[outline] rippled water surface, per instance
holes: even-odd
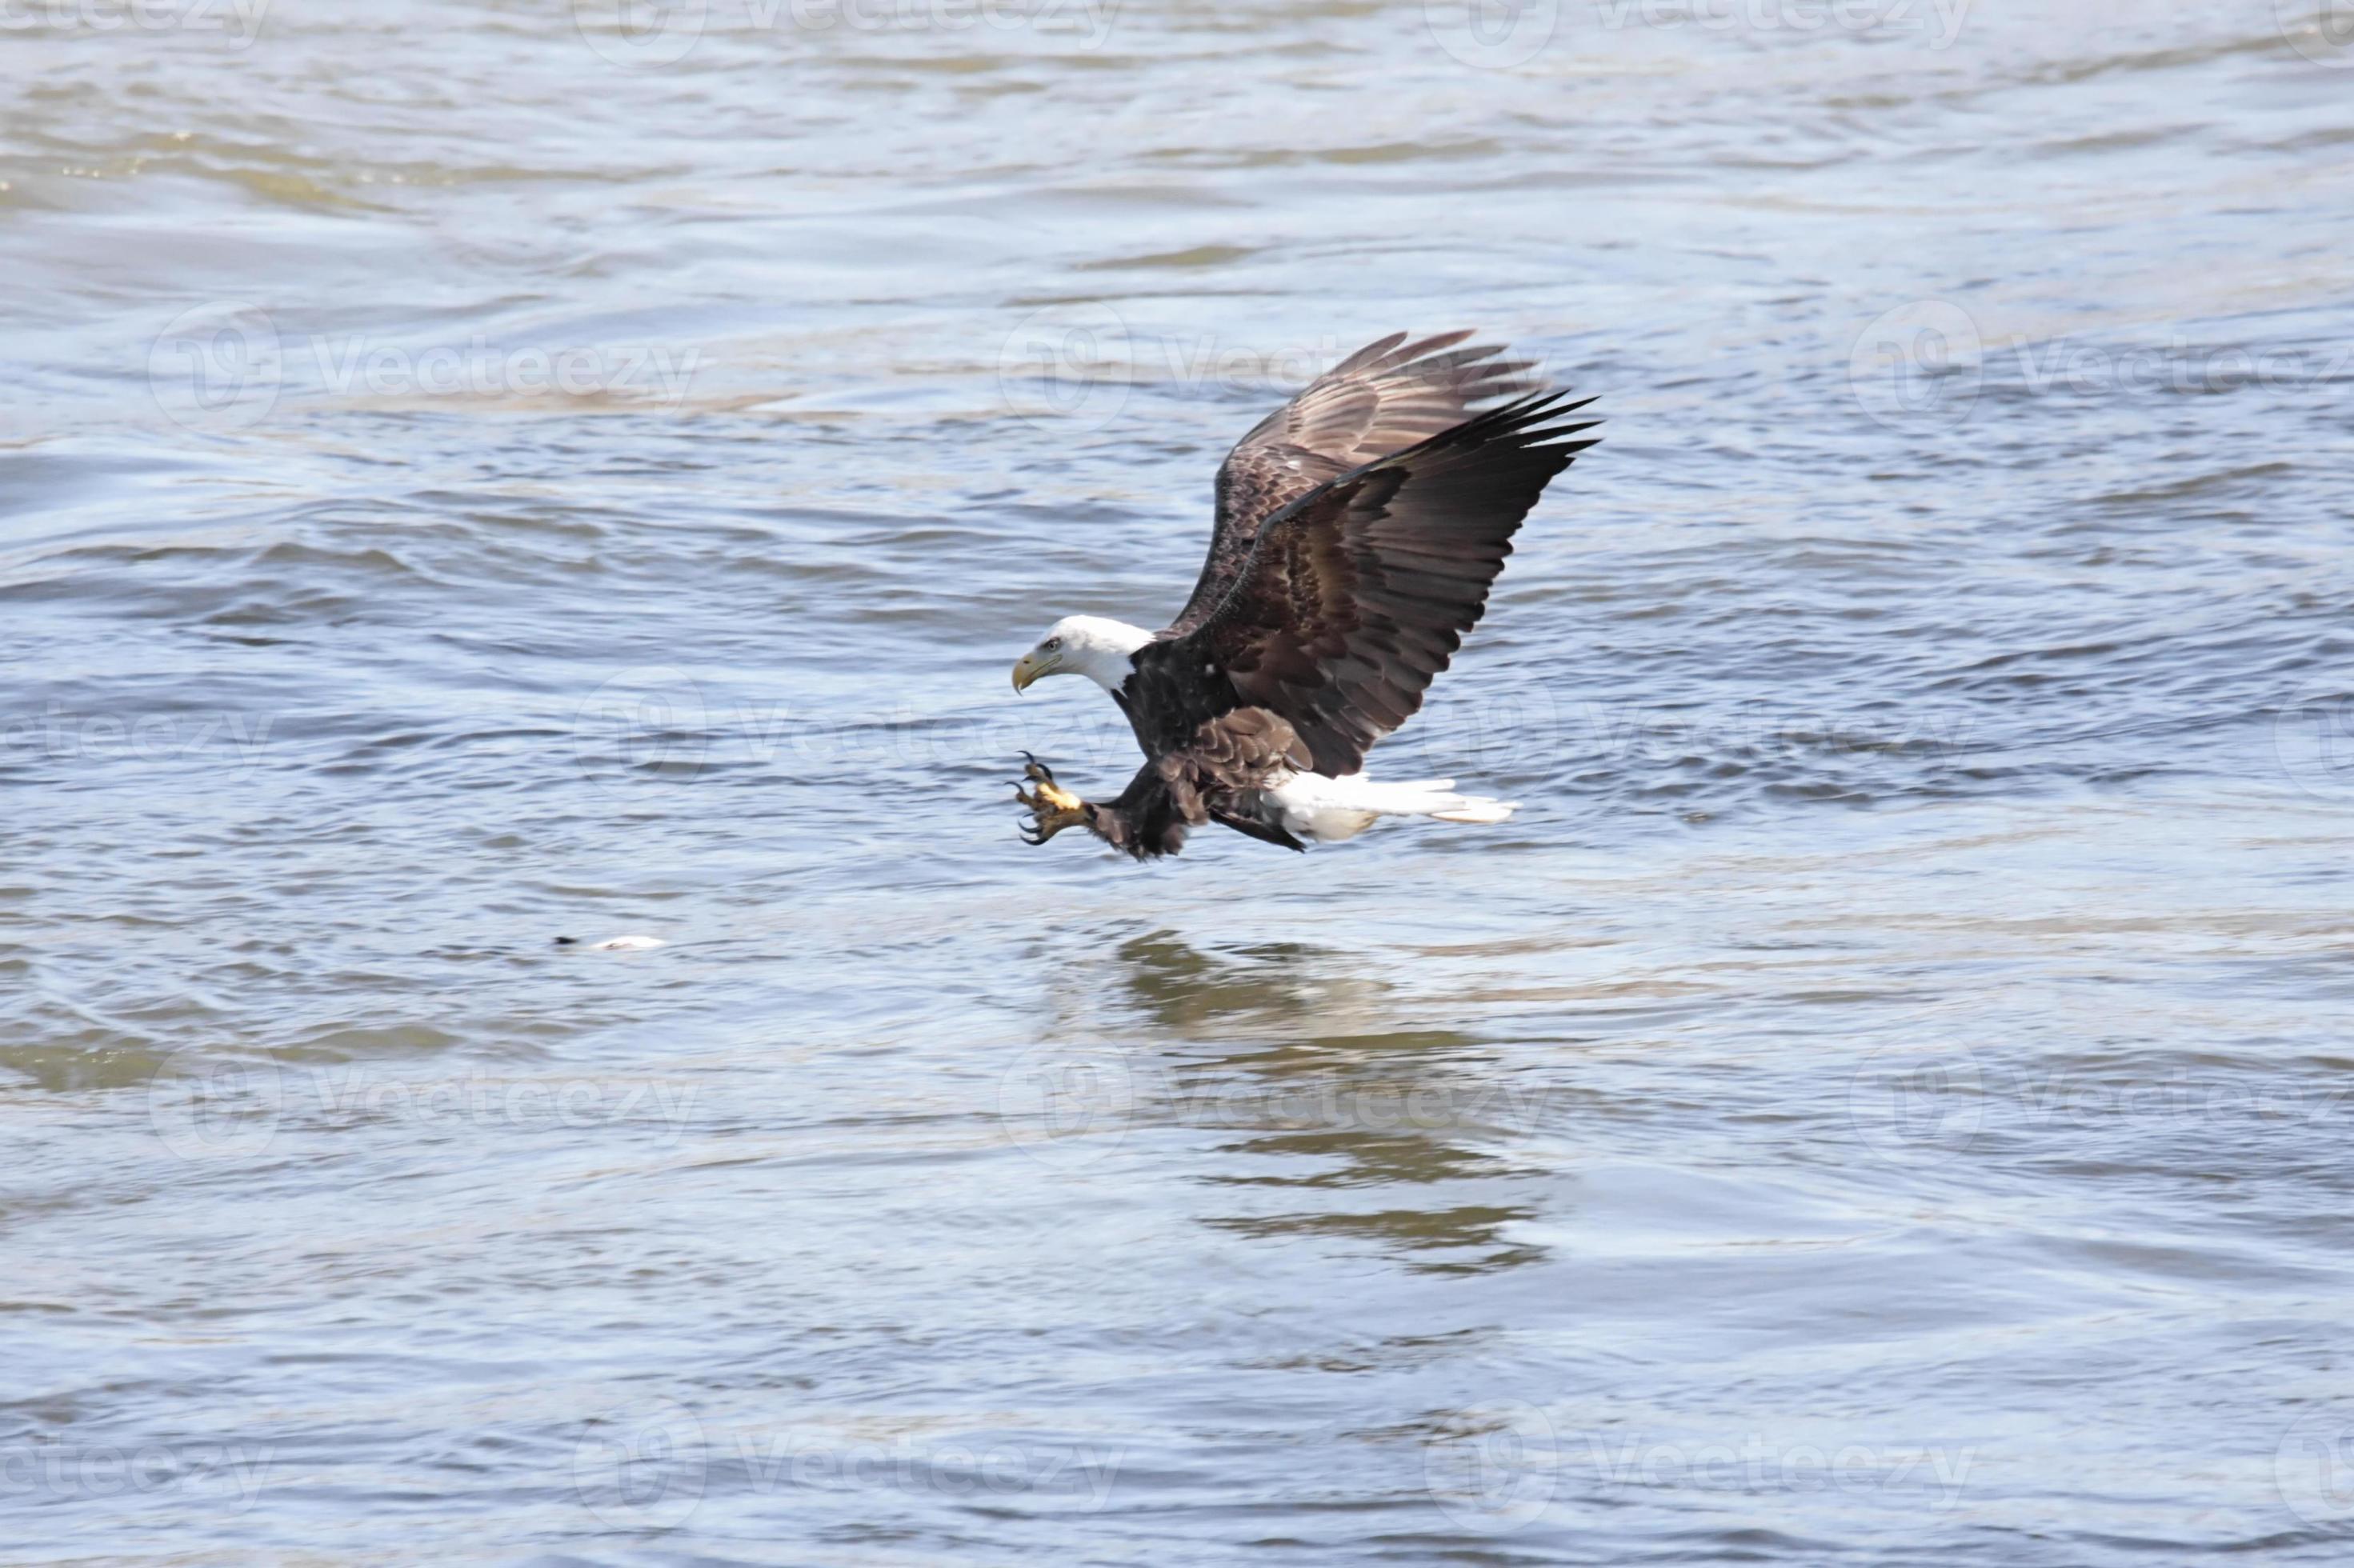
[[[900,5],[444,4],[48,6],[1,17],[0,852],[0,1549],[11,1561],[164,1563],[2115,1563],[2345,1562],[2354,1550],[2354,1245],[2349,443],[2354,46],[2290,6],[1728,3]],[[1008,666],[1063,611],[1161,623],[1193,580],[1217,458],[1261,411],[1372,335],[1465,324],[1522,345],[1611,421],[1530,523],[1480,632],[1374,767],[1522,800],[1508,827],[1400,823],[1301,857],[1217,832],[1159,866],[1017,841],[1008,788],[1025,746],[1097,794],[1134,765],[1116,715],[1084,682],[1009,692]]]

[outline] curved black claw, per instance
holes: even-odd
[[[1031,812],[1032,821],[1019,829],[1025,842],[1034,845],[1042,844],[1065,829],[1080,824],[1086,820],[1086,802],[1056,786],[1051,770],[1026,750],[1024,779],[1037,786],[1035,793],[1025,791],[1020,783],[1014,784],[1014,800]]]

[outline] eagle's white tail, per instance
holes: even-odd
[[[1322,842],[1336,842],[1355,836],[1381,816],[1416,816],[1458,823],[1496,823],[1508,820],[1516,808],[1514,803],[1454,792],[1452,779],[1404,782],[1376,782],[1360,773],[1336,778],[1300,773],[1271,793],[1282,808],[1284,828],[1295,835]]]

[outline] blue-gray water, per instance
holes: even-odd
[[[684,5],[618,32],[592,4],[27,5],[0,14],[0,1550],[10,1561],[133,1563],[2342,1563],[2354,1549],[2354,1118],[2349,385],[2354,48],[2292,6],[1564,0],[1514,13],[1408,4]],[[1261,411],[1371,335],[1462,324],[1512,340],[1602,403],[1609,437],[1546,498],[1468,651],[1374,767],[1524,801],[1506,828],[1399,824],[1303,857],[1214,832],[1164,865],[1015,840],[1021,747],[1098,793],[1133,766],[1108,704],[1078,681],[1010,694],[1008,666],[1063,611],[1160,623],[1191,586],[1218,456]],[[627,932],[668,942],[639,954],[556,948]]]

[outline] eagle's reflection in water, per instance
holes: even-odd
[[[1535,1172],[1515,1170],[1500,1150],[1527,1131],[1533,1107],[1503,1074],[1496,1048],[1463,1033],[1414,1020],[1423,1007],[1401,998],[1356,955],[1292,942],[1207,952],[1161,928],[1117,943],[1121,987],[1099,1023],[1124,1039],[1136,1098],[1134,1128],[1192,1142],[1200,1152],[1199,1181],[1225,1195],[1226,1213],[1201,1214],[1204,1224],[1258,1238],[1306,1237],[1382,1250],[1416,1272],[1471,1273],[1507,1268],[1544,1255],[1511,1234],[1535,1213],[1522,1198]]]

